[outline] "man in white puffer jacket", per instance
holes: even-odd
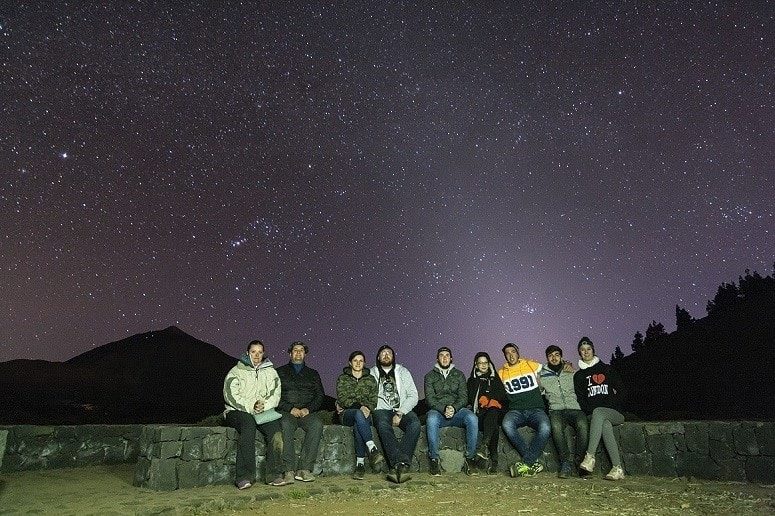
[[[264,345],[259,339],[249,343],[247,351],[227,375],[224,382],[225,417],[227,425],[236,429],[239,434],[238,438],[236,462],[236,484],[239,489],[249,488],[256,479],[255,444],[255,436],[257,427],[263,436],[266,444],[266,472],[267,480],[270,485],[284,485],[281,457],[282,453],[282,432],[279,419],[281,415],[275,411],[280,398],[280,380],[270,360],[264,360]]]

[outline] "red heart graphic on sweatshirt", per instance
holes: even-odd
[[[603,383],[606,379],[605,375],[601,373],[599,374],[593,374],[592,378],[595,383],[599,385]]]

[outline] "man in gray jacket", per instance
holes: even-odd
[[[465,375],[452,364],[451,350],[447,347],[440,347],[437,352],[437,362],[432,370],[425,375],[424,382],[425,397],[429,410],[427,414],[426,427],[430,474],[436,476],[441,474],[439,458],[439,428],[451,426],[465,428],[466,434],[466,451],[463,469],[467,475],[477,475],[476,456],[476,450],[478,435],[478,418],[473,411],[466,407],[467,401],[467,381]]]
[[[562,350],[557,346],[551,345],[545,349],[547,363],[541,370],[539,374],[541,391],[547,400],[549,407],[549,416],[553,440],[559,455],[560,467],[558,474],[558,478],[568,478],[572,473],[574,461],[569,448],[565,430],[569,425],[574,428],[576,436],[575,449],[580,459],[575,462],[578,464],[587,447],[589,428],[587,417],[581,409],[576,397],[574,387],[574,373],[571,367],[562,359]]]
[[[401,483],[411,479],[410,471],[411,463],[421,430],[421,426],[418,416],[412,411],[418,401],[418,393],[411,373],[403,366],[395,363],[395,353],[389,345],[383,345],[377,352],[377,364],[369,371],[378,381],[378,398],[376,408],[372,413],[373,421],[378,433],[390,470],[386,478],[392,482]],[[400,445],[392,427],[399,427],[404,433]]]

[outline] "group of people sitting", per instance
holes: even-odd
[[[521,357],[518,346],[509,342],[502,348],[505,364],[497,370],[486,351],[477,353],[468,379],[453,363],[452,351],[447,347],[438,348],[435,367],[423,377],[427,407],[426,429],[430,475],[439,476],[442,471],[439,452],[440,428],[453,426],[465,429],[466,445],[463,471],[470,475],[498,472],[498,441],[501,428],[522,459],[508,467],[512,477],[533,476],[545,468],[539,459],[551,435],[560,458],[559,478],[569,478],[577,466],[579,475],[591,473],[595,467],[595,454],[601,438],[613,466],[605,478],[613,481],[625,478],[613,427],[625,421],[620,409],[624,388],[614,369],[600,361],[590,338],[584,337],[578,342],[578,370],[563,359],[562,350],[553,345],[546,348],[546,365]],[[316,480],[313,471],[324,426],[319,414],[325,396],[319,373],[304,363],[310,348],[303,342],[293,342],[288,349],[290,362],[277,368],[265,356],[264,343],[255,339],[224,380],[225,422],[237,430],[236,484],[239,489],[249,488],[256,479],[255,438],[258,430],[266,441],[266,477],[272,487]],[[411,479],[411,463],[421,431],[421,423],[414,409],[420,399],[411,371],[397,362],[394,350],[386,344],[378,349],[376,364],[367,369],[364,352],[354,350],[336,384],[336,408],[341,424],[353,427],[356,461],[353,478],[364,479],[367,460],[373,473],[387,466],[387,479],[399,484]],[[566,434],[568,425],[575,430],[577,457],[572,456]],[[298,427],[305,431],[298,459],[295,452],[294,434]],[[534,429],[535,435],[528,445],[517,430],[524,425]],[[373,440],[372,426],[377,429],[382,453]],[[403,435],[399,441],[393,427],[401,428]]]

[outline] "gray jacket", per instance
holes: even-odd
[[[581,410],[575,393],[574,384],[574,373],[561,370],[559,374],[551,370],[548,365],[544,365],[539,373],[541,392],[548,402],[549,406],[549,410]]]

